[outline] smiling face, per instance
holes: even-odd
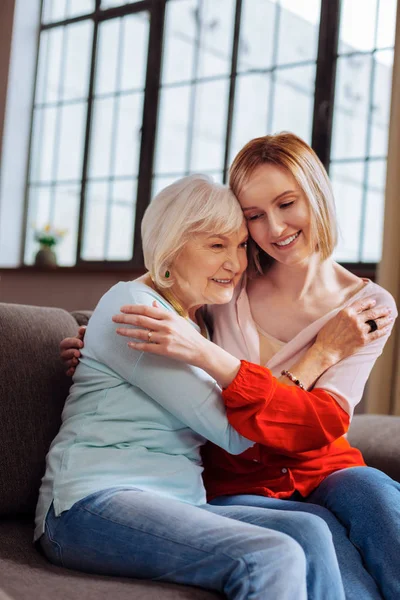
[[[192,309],[204,304],[223,304],[229,302],[232,298],[234,289],[247,266],[247,257],[246,250],[248,234],[247,228],[244,222],[236,233],[222,235],[218,234],[198,233],[191,236],[171,265],[171,272],[174,278],[174,283],[170,290],[186,310]]]
[[[311,231],[311,211],[309,203],[304,193],[291,173],[285,169],[271,164],[265,164],[256,168],[240,192],[239,199],[247,222],[250,235],[262,250],[278,262],[288,265],[296,265],[306,262],[315,251],[315,246],[312,240]]]

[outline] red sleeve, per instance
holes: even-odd
[[[267,368],[243,360],[237,376],[222,394],[226,406],[228,420],[237,431],[247,438],[284,454],[303,452],[321,448],[342,436],[348,429],[350,422],[349,416],[328,392],[321,389],[315,389],[309,393],[296,386],[285,385],[278,381]]]

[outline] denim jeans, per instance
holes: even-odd
[[[261,507],[285,511],[298,511],[317,515],[327,523],[332,534],[347,600],[373,600],[377,599],[400,600],[400,485],[380,471],[369,467],[356,467],[341,470],[327,477],[309,497],[302,501],[284,500],[253,495],[240,495],[215,498],[211,503],[215,505],[232,506],[236,505]],[[301,495],[296,495],[292,498],[300,499]]]
[[[366,568],[376,581],[385,600],[400,600],[400,484],[379,470],[369,467],[354,467],[341,470],[329,475],[307,499],[307,501],[328,508],[346,528],[350,541],[359,550]]]
[[[69,510],[56,517],[52,507],[47,515],[45,533],[39,540],[48,559],[57,565],[92,573],[132,577],[192,585],[223,592],[229,600],[344,600],[344,592],[330,532],[324,521],[313,515],[239,506],[194,506],[139,490],[115,488],[95,493],[78,502]]]

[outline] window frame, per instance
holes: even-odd
[[[94,23],[86,124],[85,131],[76,256],[76,265],[57,269],[97,271],[113,270],[142,272],[144,268],[140,229],[143,215],[151,199],[161,84],[162,58],[166,7],[168,0],[143,0],[117,7],[101,9],[101,0],[95,0],[94,12],[55,22],[41,24],[38,39],[43,31],[62,26],[66,26],[91,18]],[[149,40],[144,95],[142,130],[140,150],[135,225],[133,240],[133,258],[127,261],[102,260],[96,261],[82,259],[83,225],[86,201],[86,189],[94,94],[95,72],[99,24],[106,20],[146,11],[150,14]],[[321,7],[316,66],[315,91],[312,124],[311,145],[329,173],[332,137],[336,76],[339,40],[341,0],[321,0]],[[235,99],[239,48],[239,39],[243,0],[236,0],[229,81],[229,94],[227,102],[227,116],[225,134],[225,148],[223,168],[223,182],[227,181]],[[342,262],[343,266],[359,276],[375,278],[378,263]],[[24,264],[24,256],[27,225],[30,158],[29,156],[25,190],[23,234],[21,253],[21,269],[33,269],[38,267]],[[30,149],[32,141],[34,106],[32,102],[29,142]],[[36,90],[39,53],[38,43],[36,63],[34,98]],[[41,0],[41,15],[43,11],[44,0]]]

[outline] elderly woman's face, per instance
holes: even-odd
[[[247,257],[246,250],[248,234],[244,221],[241,227],[236,233],[226,235],[201,233],[193,234],[171,266],[175,282],[171,289],[184,306],[189,307],[206,304],[223,304],[230,301],[235,287],[247,266]]]

